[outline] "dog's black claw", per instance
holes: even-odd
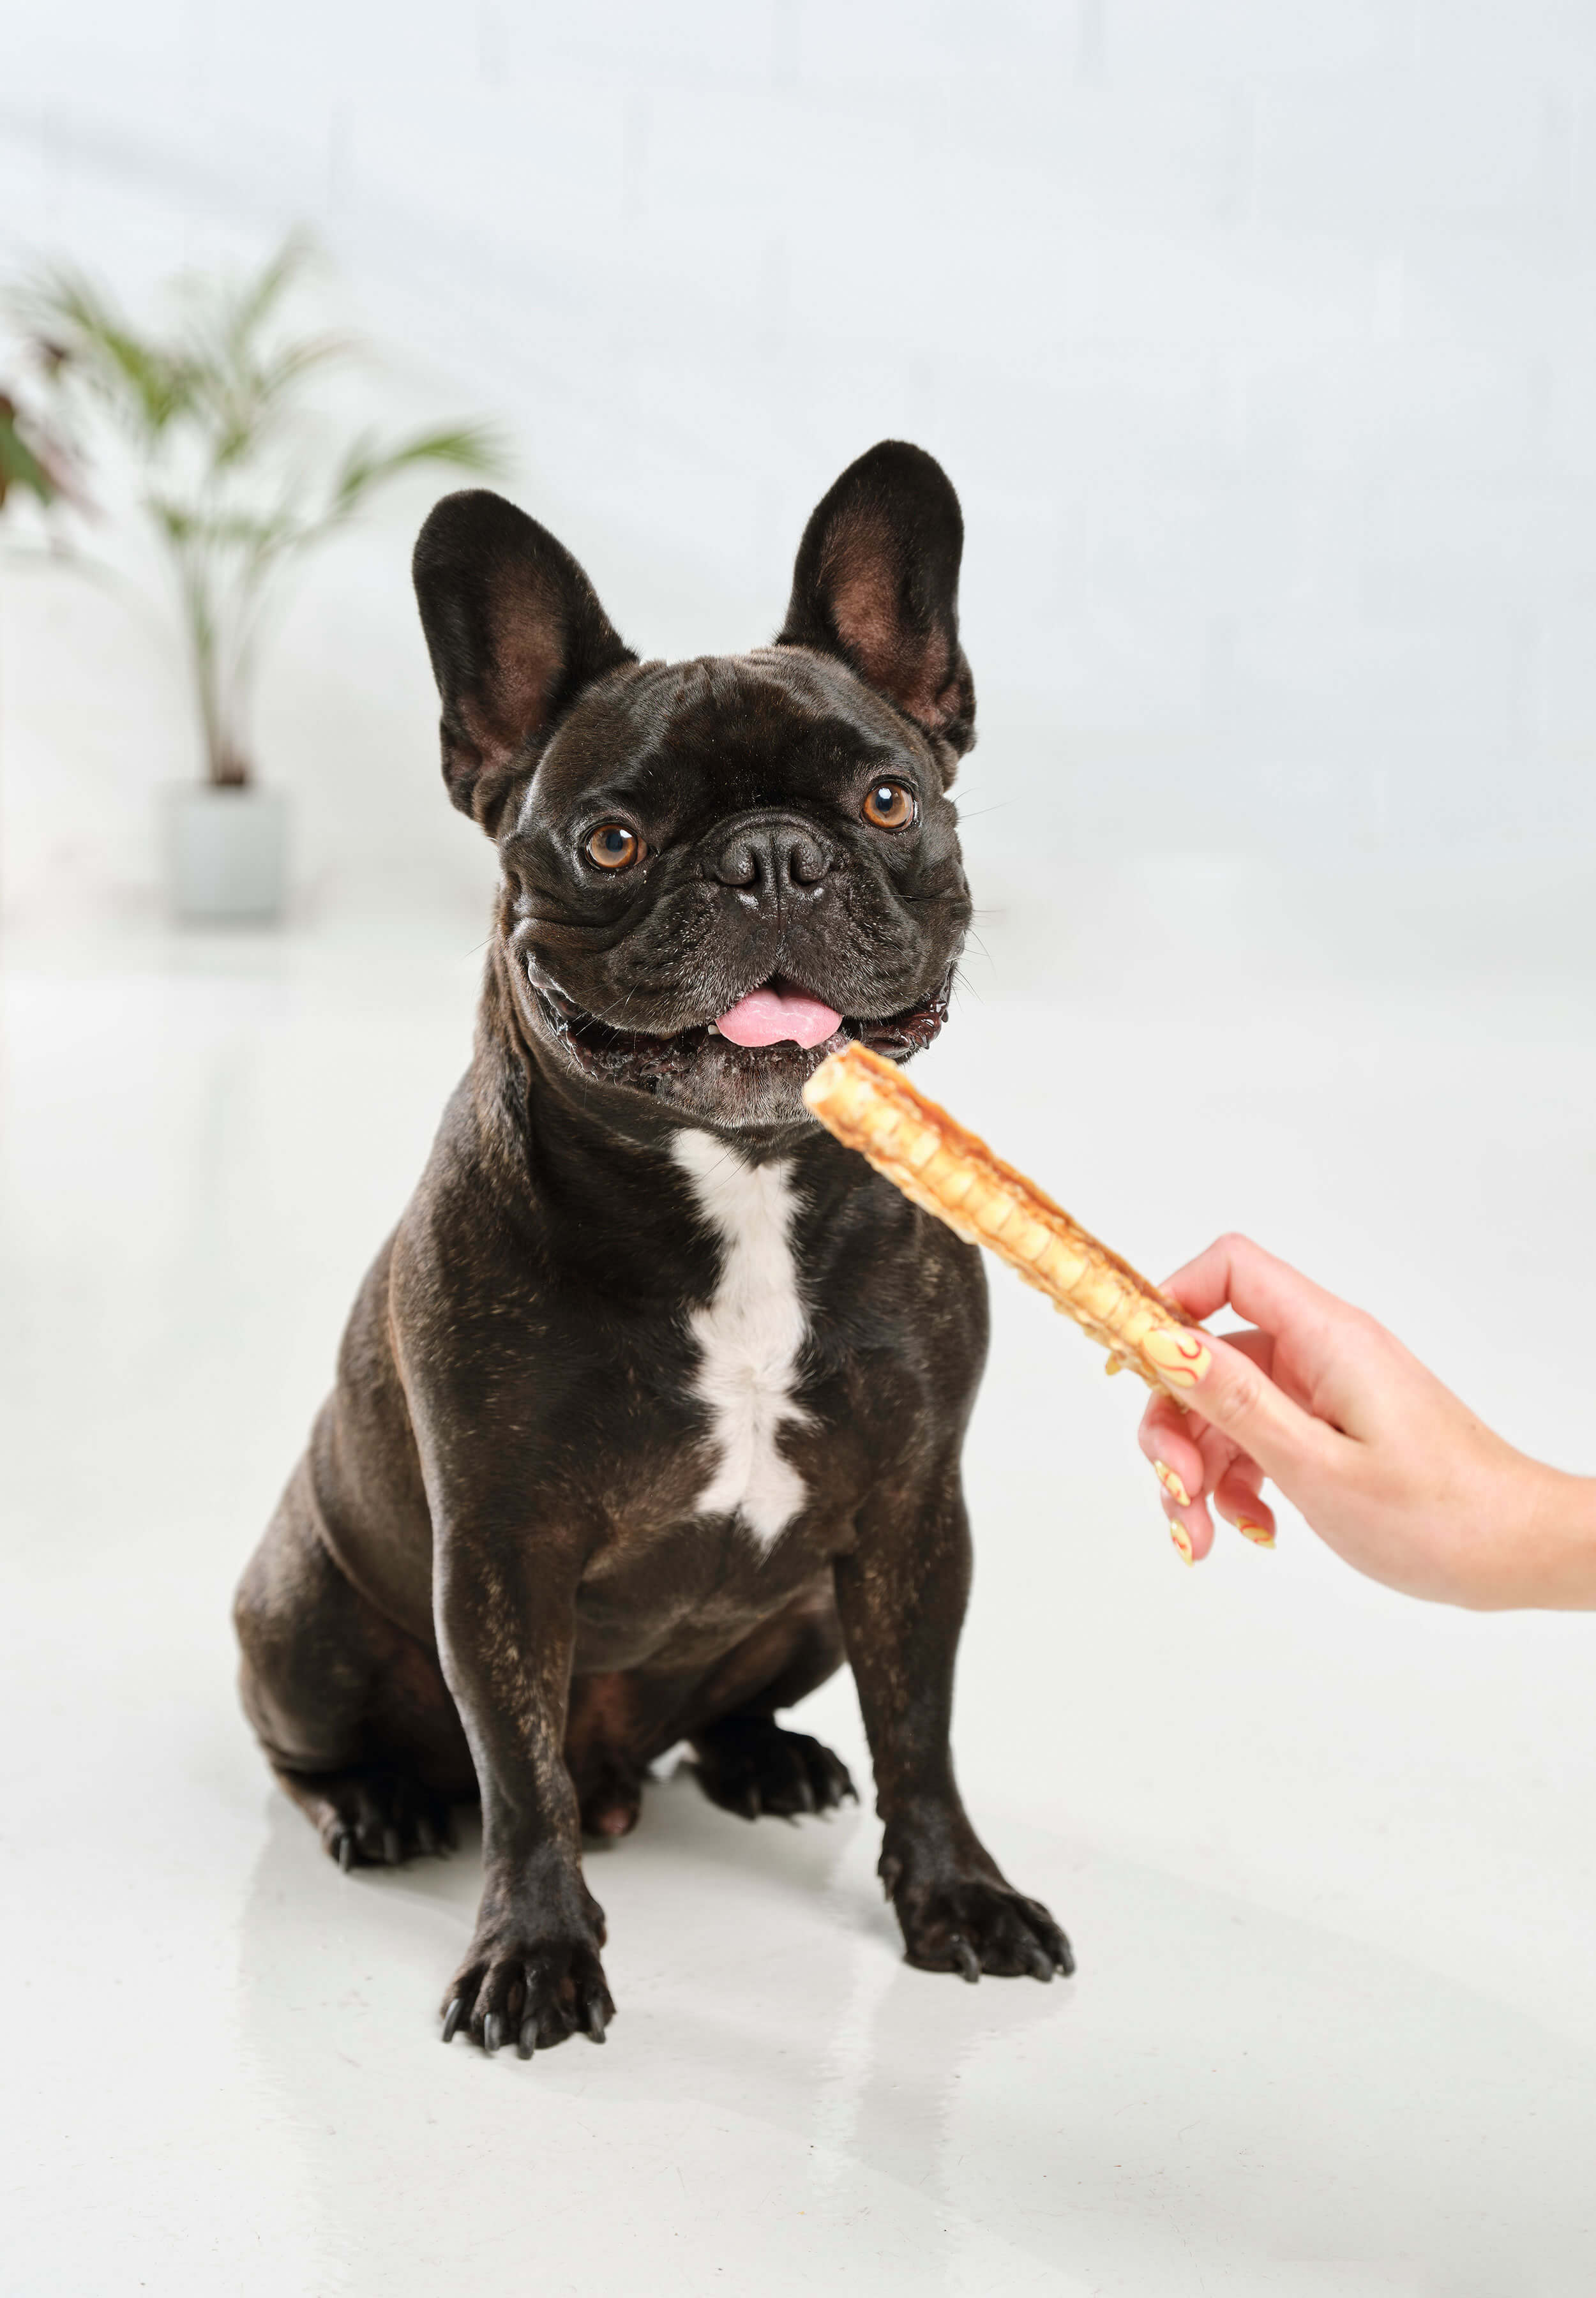
[[[431,1822],[424,1816],[418,1816],[416,1822],[416,1830],[418,1840],[423,1853],[428,1856],[438,1856],[440,1849],[439,1839]]]
[[[592,2042],[601,2044],[605,2042],[608,2014],[602,2002],[595,1997],[589,2000],[586,2017],[586,2033]]]
[[[961,1937],[955,1937],[951,1945],[955,1965],[966,1983],[978,1983],[981,1975],[979,1959],[968,1941]]]
[[[355,1843],[352,1832],[346,1828],[339,1831],[336,1839],[335,1854],[340,1869],[346,1874],[351,1871],[355,1861]]]
[[[1030,1976],[1045,1983],[1051,1983],[1054,1974],[1054,1958],[1038,1946],[1028,1950],[1027,1963]]]
[[[464,2006],[463,1998],[456,1996],[448,2005],[444,2014],[442,2030],[442,2040],[446,2045],[451,2042],[462,2018]]]
[[[517,2055],[525,2061],[533,2057],[536,2043],[537,2021],[535,2017],[529,2017],[522,2022],[517,2038]]]
[[[1055,1950],[1054,1958],[1056,1969],[1066,1977],[1073,1974],[1076,1965],[1073,1952],[1068,1941],[1061,1938],[1059,1947]]]
[[[394,1827],[385,1827],[383,1837],[385,1860],[388,1864],[396,1866],[401,1863],[402,1854],[401,1841],[399,1832]]]
[[[500,2013],[494,2013],[488,2015],[484,2023],[484,2049],[488,2055],[492,2055],[501,2046],[504,2040],[504,2024]]]
[[[816,1810],[816,1801],[813,1787],[807,1776],[800,1774],[797,1783],[797,1792],[803,1810],[812,1815]]]

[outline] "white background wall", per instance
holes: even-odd
[[[338,266],[342,302],[385,346],[390,412],[498,416],[517,442],[517,493],[583,558],[625,634],[646,653],[737,648],[770,633],[805,513],[840,466],[883,434],[914,437],[945,459],[967,508],[966,639],[980,686],[985,738],[969,770],[972,847],[990,883],[1060,849],[1245,851],[1278,864],[1581,847],[1595,831],[1596,678],[1596,12],[1583,0],[691,0],[679,6],[191,5],[191,0],[11,0],[0,87],[0,258],[67,253],[139,299],[178,267],[251,260],[299,219],[317,227]],[[325,558],[281,636],[259,718],[265,770],[302,798],[302,872],[313,904],[476,891],[485,860],[436,794],[430,692],[405,571],[424,490]],[[6,883],[13,910],[72,905],[149,879],[149,789],[192,762],[181,692],[149,638],[106,599],[15,567],[0,578],[0,733]]]

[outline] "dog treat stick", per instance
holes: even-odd
[[[1198,1326],[1127,1263],[1082,1228],[1057,1204],[909,1083],[894,1064],[856,1042],[822,1062],[804,1088],[804,1100],[820,1121],[911,1198],[968,1241],[988,1246],[1109,1352],[1111,1373],[1129,1363],[1152,1387],[1165,1389],[1180,1402],[1179,1391],[1193,1386],[1207,1359]]]

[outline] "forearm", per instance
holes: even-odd
[[[435,1567],[434,1615],[441,1666],[470,1747],[483,1804],[484,1869],[491,1887],[499,1869],[518,1873],[535,1859],[574,1868],[581,1854],[577,1804],[563,1753],[575,1635],[575,1567],[550,1539],[544,1548],[529,1532],[521,1539],[490,1542],[459,1526],[440,1533]]]
[[[1457,1600],[1471,1608],[1484,1610],[1530,1608],[1566,1610],[1596,1609],[1596,1477],[1575,1476],[1517,1455],[1516,1468],[1509,1472],[1497,1520],[1482,1530],[1466,1591]]]

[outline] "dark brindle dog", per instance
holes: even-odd
[[[773,1719],[849,1660],[873,1757],[885,1880],[914,1964],[1049,1978],[1071,1952],[1045,1908],[1012,1889],[975,1834],[956,1792],[948,1740],[954,1668],[971,1567],[958,1457],[987,1343],[980,1259],[807,1119],[799,1087],[826,1051],[854,1037],[904,1060],[940,1029],[970,909],[947,786],[972,737],[973,689],[956,630],[962,517],[939,466],[914,447],[887,442],[853,465],[819,506],[802,539],[786,623],[774,645],[742,657],[641,665],[610,624],[580,568],[546,531],[491,492],[459,493],[435,508],[417,544],[415,584],[442,704],[443,771],[451,798],[497,840],[502,878],[473,1064],[450,1104],[422,1183],[355,1303],[331,1397],[237,1597],[244,1702],[277,1777],[344,1866],[435,1847],[451,1800],[481,1794],[485,1883],[475,1938],[447,1993],[444,2029],[531,2052],[580,2030],[600,2040],[613,2010],[600,1961],[604,1920],[582,1876],[581,1835],[629,1831],[649,1761],[685,1740],[709,1798],[744,1817],[825,1809],[853,1790],[839,1758]]]

